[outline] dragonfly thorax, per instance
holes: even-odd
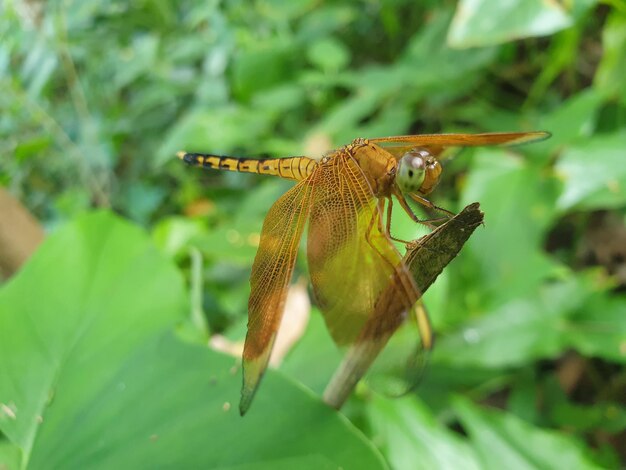
[[[396,179],[396,184],[403,193],[414,193],[427,194],[431,192],[437,184],[442,170],[441,166],[437,159],[426,149],[415,148],[405,153],[399,161]]]
[[[348,159],[354,159],[360,168],[374,196],[379,197],[389,196],[392,190],[397,168],[397,162],[393,156],[377,145],[368,142],[361,139],[357,139],[348,147],[347,151]]]

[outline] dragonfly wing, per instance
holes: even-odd
[[[314,292],[330,333],[336,343],[341,345],[372,340],[377,341],[394,331],[419,297],[419,292],[399,254],[384,231],[380,207],[362,170],[350,155],[342,154],[319,166],[315,173],[315,188],[311,205],[307,250],[310,274]]]
[[[279,198],[270,209],[264,221],[258,250],[252,268],[250,283],[251,291],[248,307],[248,327],[243,354],[243,382],[239,412],[243,415],[248,409],[268,363],[278,327],[282,316],[289,282],[291,278],[303,229],[309,212],[311,193],[311,185],[305,179]]]
[[[371,142],[384,145],[411,145],[415,146],[430,145],[453,146],[478,146],[501,145],[517,145],[542,140],[550,137],[550,133],[543,131],[535,131],[531,132],[510,132],[467,134],[430,134],[399,136],[376,138],[367,139]]]
[[[490,146],[494,145],[505,146],[513,146],[543,140],[550,137],[550,133],[542,131],[535,131],[533,132],[519,132],[468,134],[431,134],[398,136],[368,139],[368,140],[381,146],[397,158],[399,158],[412,148],[421,147],[428,149],[432,155],[441,158],[442,154],[447,148],[454,147],[483,146]]]

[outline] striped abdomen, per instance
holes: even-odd
[[[182,160],[189,165],[213,169],[253,173],[273,175],[288,179],[297,180],[301,180],[309,176],[318,165],[317,161],[307,157],[295,157],[264,159],[255,159],[228,157],[196,153],[189,153],[182,151],[176,155]]]

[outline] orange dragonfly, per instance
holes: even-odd
[[[418,219],[407,202],[406,196],[428,208],[451,214],[431,203],[426,197],[439,182],[442,169],[439,158],[448,147],[515,145],[543,139],[550,135],[545,132],[525,132],[521,133],[433,134],[360,139],[329,153],[320,160],[302,156],[272,159],[235,158],[199,153],[178,152],[177,156],[188,164],[204,168],[274,175],[298,182],[272,205],[264,221],[258,250],[252,268],[250,281],[251,289],[248,306],[248,327],[243,354],[243,382],[239,413],[246,414],[266,368],[283,312],[287,291],[294,267],[300,239],[308,220],[307,257],[313,291],[332,338],[339,345],[351,345],[358,341],[385,341],[413,308],[419,331],[422,347],[426,352],[433,347],[433,334],[425,309],[417,307],[420,293],[392,240],[390,228],[394,196],[407,214],[417,223],[431,223]],[[386,310],[382,320],[362,331],[372,313]],[[387,305],[381,307],[377,302],[384,291]]]

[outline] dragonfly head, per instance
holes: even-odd
[[[428,150],[421,148],[415,148],[405,153],[399,161],[396,177],[396,184],[403,193],[413,193],[418,192],[423,195],[430,193],[438,183],[442,170],[440,163]]]

